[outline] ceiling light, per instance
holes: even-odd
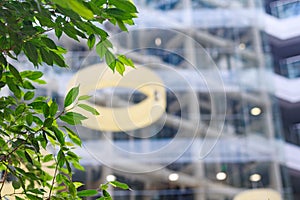
[[[239,45],[239,49],[244,50],[246,47],[247,46],[243,43],[240,43]]]
[[[249,180],[253,182],[257,182],[261,180],[261,175],[256,173],[257,174],[252,174],[249,178]]]
[[[224,172],[218,172],[216,175],[216,179],[219,180],[225,180],[227,178],[227,174]]]
[[[250,112],[252,114],[250,115],[256,116],[260,115],[262,111],[259,107],[253,107]]]
[[[160,46],[162,42],[161,37],[160,39],[159,37],[155,39],[155,44],[156,46]]]
[[[108,182],[115,181],[116,180],[116,176],[112,175],[108,175],[106,178],[106,179]]]
[[[169,180],[172,181],[177,181],[179,179],[179,175],[177,173],[173,173],[169,175]]]

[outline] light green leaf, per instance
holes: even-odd
[[[118,61],[117,60],[115,67],[116,71],[120,73],[122,76],[125,70],[124,64]]]
[[[79,93],[79,86],[75,87],[73,87],[67,94],[64,102],[64,106],[65,108],[73,103],[77,97]]]
[[[91,96],[89,95],[82,95],[84,96],[79,96],[78,101],[87,100],[91,98]]]
[[[102,42],[99,42],[96,46],[96,51],[100,58],[103,58],[108,50]]]
[[[80,197],[90,197],[98,194],[98,191],[96,190],[83,190],[81,191],[80,191],[76,194]]]
[[[110,184],[114,187],[117,187],[125,190],[129,189],[129,186],[127,184],[116,181],[112,181],[108,183]]]
[[[108,66],[114,71],[116,63],[116,60],[114,54],[109,51],[107,51],[105,55],[105,60]]]
[[[85,104],[78,104],[79,107],[93,114],[94,115],[99,115],[99,112],[94,108]]]
[[[77,13],[81,16],[84,17],[84,18],[89,20],[94,18],[94,15],[92,11],[86,7],[83,3],[76,0],[69,0],[67,1],[69,6],[73,11]]]
[[[64,127],[66,130],[70,139],[72,140],[72,143],[73,141],[76,145],[81,146],[81,140],[77,134],[72,130],[69,128],[65,126]]]

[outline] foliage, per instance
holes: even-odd
[[[36,95],[36,84],[45,83],[42,79],[43,73],[35,70],[20,71],[21,67],[12,64],[12,60],[18,61],[19,55],[25,55],[32,64],[36,67],[47,65],[67,68],[63,55],[67,51],[58,45],[46,35],[50,31],[54,31],[58,39],[64,34],[73,39],[79,41],[79,38],[86,39],[88,47],[92,49],[96,45],[96,50],[101,58],[105,58],[108,65],[111,69],[123,73],[126,65],[133,67],[132,61],[122,55],[116,55],[111,52],[112,45],[108,39],[108,34],[97,25],[108,21],[119,26],[120,30],[127,31],[126,25],[132,25],[137,12],[135,7],[129,0],[23,0],[0,0],[0,89],[2,93],[5,88],[9,89],[11,95],[4,95],[0,97],[0,170],[2,170],[2,176],[0,184],[0,199],[13,197],[17,199],[79,199],[89,196],[95,196],[102,190],[102,196],[98,199],[112,199],[106,189],[108,185],[128,189],[127,185],[116,181],[101,185],[97,190],[76,191],[83,184],[72,181],[73,168],[84,170],[79,162],[80,158],[73,152],[74,148],[81,145],[81,140],[71,126],[81,124],[86,117],[71,110],[77,106],[96,115],[99,114],[96,110],[80,102],[89,98],[85,96],[79,97],[79,86],[72,88],[65,97],[64,104],[60,111],[57,101],[50,98]],[[4,185],[12,177],[14,192],[10,194],[4,192]],[[55,149],[55,153],[46,151],[49,146]]]

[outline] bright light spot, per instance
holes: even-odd
[[[106,178],[106,180],[109,182],[117,180],[115,179],[117,178],[113,175],[108,175]]]
[[[250,112],[253,116],[257,116],[261,114],[262,111],[261,110],[259,107],[253,107]]]
[[[246,47],[247,46],[243,43],[240,43],[239,45],[239,49],[244,50]]]
[[[158,37],[158,38],[155,39],[155,44],[156,46],[160,46],[162,42],[161,40],[162,39]]]
[[[177,181],[179,179],[179,175],[177,173],[173,173],[169,175],[169,180],[172,181]]]
[[[261,175],[259,174],[252,174],[249,178],[249,180],[253,182],[257,182],[261,180]]]
[[[225,180],[227,178],[227,174],[224,172],[220,172],[216,174],[217,181],[218,180]]]

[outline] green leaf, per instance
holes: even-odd
[[[47,103],[44,103],[42,108],[44,117],[47,118],[49,115],[49,107]]]
[[[23,80],[19,72],[15,67],[10,64],[9,65],[9,69],[12,75],[21,83],[23,83]]]
[[[54,132],[55,136],[61,145],[64,145],[65,143],[65,137],[64,139],[65,135],[61,130],[60,131],[57,127],[53,126],[49,129],[52,130]]]
[[[55,35],[56,35],[58,39],[62,36],[62,32],[63,33],[61,29],[57,28],[55,28]]]
[[[73,103],[77,97],[79,93],[79,86],[75,87],[73,87],[67,94],[64,102],[64,106],[65,108]]]
[[[23,152],[25,153],[25,157],[28,162],[30,162],[33,166],[33,162],[31,157],[27,151]]]
[[[23,88],[31,90],[35,89],[35,88],[32,84],[32,83],[28,81],[24,81],[23,84]]]
[[[27,72],[23,74],[21,71],[21,75],[26,77],[27,78],[31,80],[35,80],[41,78],[43,76],[43,72],[37,71],[25,71]]]
[[[130,14],[131,13],[125,11],[118,8],[110,8],[106,9],[106,11],[109,15],[118,19],[123,20],[131,19],[137,16],[134,16],[136,15]]]
[[[88,118],[78,113],[73,112],[69,112],[67,113],[66,114],[59,117],[61,120],[71,125],[75,125],[82,124],[82,122],[81,121],[86,119]]]
[[[41,54],[42,60],[47,64],[51,66],[53,66],[53,57],[50,55],[53,55],[49,53],[49,51],[43,48],[40,48],[39,50]]]
[[[108,66],[114,71],[116,63],[116,60],[114,54],[109,51],[107,51],[105,55],[105,60]]]
[[[136,13],[138,12],[135,6],[134,5],[134,4],[127,0],[109,0],[109,3],[116,6],[117,8],[118,6],[118,8],[130,13]]]
[[[78,192],[77,195],[80,197],[89,197],[94,196],[98,194],[98,191],[97,190],[93,190],[89,189],[91,190],[83,190]]]
[[[49,109],[49,115],[53,117],[54,115],[55,117],[55,113],[56,114],[58,110],[58,106],[56,102],[52,102]]]
[[[43,126],[46,127],[51,127],[53,123],[54,119],[53,121],[53,118],[47,118],[44,122]]]
[[[83,183],[79,182],[73,182],[74,185],[76,189],[84,185]]]
[[[57,158],[58,166],[61,167],[64,165],[65,161],[65,156],[62,150],[61,149],[58,153]]]
[[[79,96],[78,101],[87,100],[91,98],[91,96],[89,95],[82,95],[84,96]]]
[[[80,2],[76,0],[69,0],[67,1],[69,6],[73,11],[77,13],[81,16],[84,17],[84,18],[89,20],[94,18],[93,12],[86,7]]]
[[[96,45],[96,51],[100,58],[103,58],[108,50],[106,46],[102,44],[104,43],[100,42]]]
[[[33,117],[31,113],[28,113],[26,116],[26,123],[30,126],[31,126],[33,121]]]
[[[116,187],[126,190],[130,189],[129,188],[129,186],[127,184],[116,181],[112,181],[108,183],[110,184],[114,187]]]
[[[91,49],[94,47],[96,40],[95,35],[93,34],[91,34],[88,39],[87,42],[87,44],[90,50]]]
[[[23,100],[30,100],[34,97],[35,93],[33,91],[29,91],[27,92],[26,92],[23,98],[25,99]]]
[[[65,126],[64,127],[66,130],[70,139],[72,140],[72,143],[73,141],[76,145],[81,146],[82,142],[81,144],[81,139],[79,137],[74,131],[69,128]]]
[[[93,114],[94,115],[99,115],[99,113],[96,109],[85,104],[78,104],[78,106],[87,111]]]
[[[124,64],[118,61],[117,60],[115,67],[116,71],[119,72],[122,76],[125,70],[125,68]]]
[[[14,180],[13,182],[12,180],[12,185],[15,190],[20,188],[21,186],[20,182],[16,180]]]
[[[6,77],[7,84],[9,88],[19,100],[21,97],[21,91],[19,87],[19,86],[16,85],[10,77]]]
[[[42,41],[48,48],[53,49],[57,49],[57,47],[53,40],[50,39],[46,37],[41,38]]]
[[[104,197],[106,198],[104,199],[111,200],[112,200],[111,195],[105,190],[102,191]]]
[[[36,66],[38,65],[38,56],[37,47],[32,44],[33,43],[27,42],[24,45],[24,51],[28,59]]]
[[[49,154],[43,157],[43,162],[48,162],[53,160],[53,155],[51,154]]]
[[[119,61],[126,65],[134,68],[134,64],[132,60],[123,55],[119,55],[118,58]]]

